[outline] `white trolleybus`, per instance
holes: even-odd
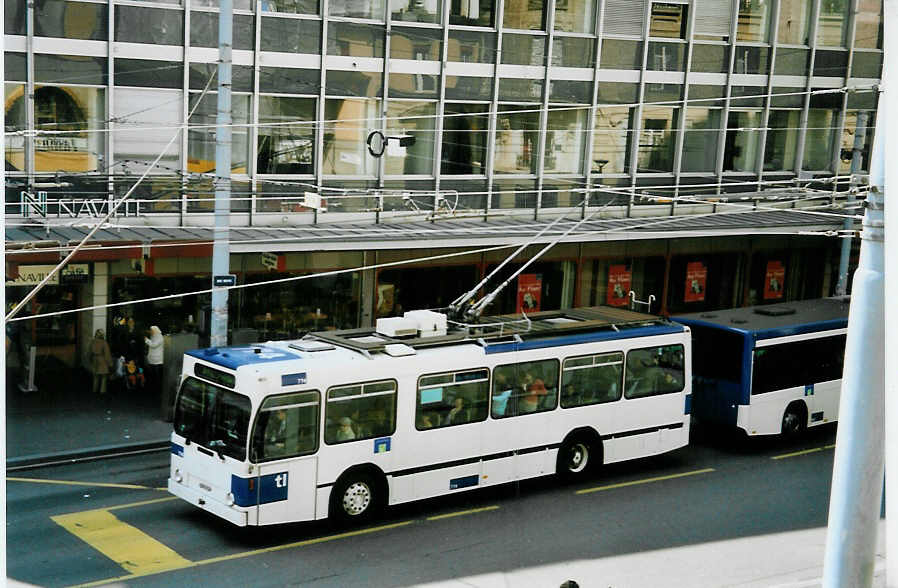
[[[185,355],[171,441],[169,492],[236,525],[267,525],[332,517],[353,521],[365,520],[381,507],[554,473],[576,478],[603,464],[660,454],[687,445],[690,425],[690,329],[648,314],[598,307],[520,316],[484,317],[479,324],[446,327],[446,314],[417,310],[400,317],[378,320],[376,328],[313,333],[299,340],[190,351]]]
[[[672,320],[691,327],[693,339],[693,412],[696,419],[714,424],[740,428],[749,435],[796,434],[809,427],[837,421],[849,307],[849,297],[835,297],[674,316]]]

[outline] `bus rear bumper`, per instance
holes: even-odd
[[[170,479],[169,478],[167,486],[169,492],[182,499],[196,506],[230,522],[235,525],[243,527],[248,525],[248,513],[225,505]]]

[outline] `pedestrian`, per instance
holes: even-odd
[[[145,363],[149,390],[155,395],[161,393],[162,372],[164,353],[164,340],[160,328],[154,325],[150,327],[149,336],[145,338],[144,342],[147,348],[147,354]]]
[[[105,335],[103,329],[97,329],[89,348],[90,358],[90,364],[93,374],[93,392],[102,396],[106,394],[107,390],[107,379],[113,365],[111,353],[109,346],[105,339]]]

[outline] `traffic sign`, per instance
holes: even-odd
[[[213,287],[228,287],[236,285],[236,274],[228,274],[226,275],[217,275],[213,277]]]

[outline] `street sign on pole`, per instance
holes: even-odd
[[[227,274],[225,275],[217,275],[213,276],[213,287],[230,287],[236,285],[236,274]]]

